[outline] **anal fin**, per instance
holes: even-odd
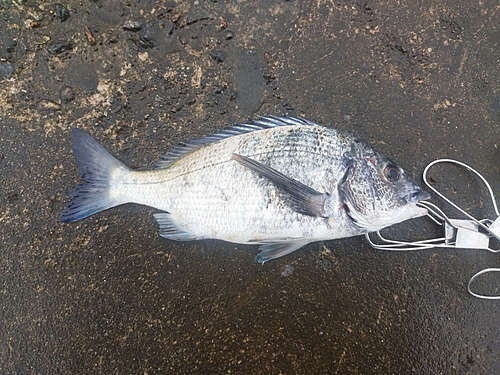
[[[309,240],[295,240],[297,241],[285,242],[270,242],[262,244],[259,248],[260,252],[256,257],[256,261],[261,264],[263,264],[269,260],[278,258],[286,255],[295,251],[304,246],[310,242]]]
[[[159,227],[159,234],[163,237],[171,240],[182,241],[188,241],[200,239],[196,235],[190,232],[180,228],[173,218],[170,213],[157,213],[153,215],[157,222]]]

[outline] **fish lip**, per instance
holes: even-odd
[[[413,204],[416,204],[424,200],[428,200],[432,197],[431,196],[427,191],[421,190],[408,195],[410,196],[407,199],[407,201]]]

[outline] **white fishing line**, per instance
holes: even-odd
[[[427,187],[448,204],[469,219],[451,219],[435,204],[425,201],[419,202],[418,205],[427,209],[429,218],[444,229],[444,237],[415,241],[403,241],[390,239],[382,235],[380,230],[365,235],[371,246],[377,249],[395,251],[409,251],[431,249],[431,248],[472,249],[486,250],[495,253],[500,252],[500,248],[493,248],[492,239],[498,240],[497,246],[500,246],[500,215],[494,194],[490,185],[484,177],[474,169],[466,164],[452,159],[437,159],[426,166],[423,173],[423,180]],[[457,205],[430,184],[427,176],[431,167],[440,163],[452,163],[460,166],[475,174],[487,187],[496,216],[494,220],[486,219],[478,220]],[[500,268],[486,268],[473,275],[469,281],[467,287],[469,293],[477,298],[493,300],[500,299],[500,295],[488,295],[477,293],[472,290],[473,281],[484,274],[500,272]]]

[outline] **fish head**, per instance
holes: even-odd
[[[400,166],[374,151],[371,147],[367,146],[362,154],[352,159],[339,186],[339,193],[348,214],[352,219],[356,226],[368,232],[372,232],[408,219],[427,215],[427,209],[417,206],[418,201],[429,199],[430,195],[411,179]]]

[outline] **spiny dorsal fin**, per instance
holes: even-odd
[[[268,116],[266,117],[260,117],[257,119],[251,120],[246,123],[240,123],[205,137],[195,139],[181,143],[173,147],[171,151],[160,157],[162,159],[155,163],[155,169],[162,169],[167,168],[173,163],[187,154],[204,146],[231,137],[247,133],[261,130],[280,126],[303,125],[318,126],[318,124],[299,117],[290,117]]]

